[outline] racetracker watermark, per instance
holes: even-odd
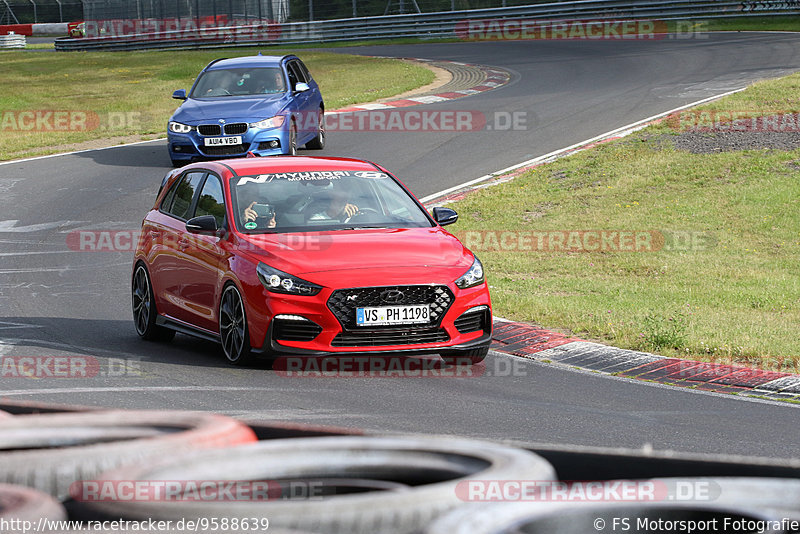
[[[464,20],[457,23],[455,32],[459,39],[470,41],[507,40],[653,40],[669,38],[687,39],[692,38],[707,38],[706,23],[697,21],[676,21],[671,24],[661,20],[627,20],[623,21],[605,20],[544,20],[522,19],[486,19],[482,20]]]
[[[466,480],[458,483],[455,490],[458,498],[466,502],[614,502],[710,502],[719,498],[721,490],[718,484],[710,480],[624,480],[583,482],[527,480]]]
[[[528,367],[521,361],[509,358],[494,358],[475,364],[467,357],[452,356],[447,363],[437,357],[421,357],[390,355],[358,355],[348,354],[319,357],[291,356],[277,358],[273,364],[273,369],[277,375],[286,378],[463,378],[528,376]]]
[[[487,131],[525,131],[529,129],[527,111],[499,111],[488,114],[474,110],[437,111],[431,110],[379,109],[375,110],[329,114],[325,116],[325,127],[327,131],[368,132],[464,132]],[[307,116],[305,130],[314,130],[316,127],[317,115]]]
[[[150,40],[162,39],[179,40],[223,40],[227,42],[246,41],[250,40],[271,41],[280,37],[282,33],[281,25],[272,20],[230,19],[226,16],[175,19],[170,18],[160,19],[124,19],[93,21],[86,21],[84,27],[85,37],[95,38],[134,37]]]
[[[89,110],[8,110],[0,112],[0,132],[37,132],[41,133],[52,132],[60,132],[107,131],[135,129],[139,129],[145,122],[144,114],[140,112],[115,112],[99,113]]]
[[[70,250],[78,252],[134,252],[139,244],[162,249],[178,249],[189,252],[207,250],[218,237],[191,234],[176,227],[175,231],[143,232],[139,230],[76,230],[67,234],[66,243]],[[294,250],[319,251],[328,249],[332,244],[332,236],[322,235],[308,235],[292,233],[279,233],[271,236],[271,243],[277,242],[281,246],[289,247]],[[255,252],[263,252],[255,236],[252,240],[240,240],[237,246],[240,250],[247,250]]]
[[[0,360],[0,379],[16,378],[35,379],[60,378],[73,379],[80,379],[100,377],[142,377],[141,360],[125,358],[105,358],[101,360],[92,356],[15,356],[5,355]]]
[[[346,484],[346,481],[337,481],[333,479],[322,480],[274,481],[267,480],[249,481],[217,480],[85,480],[72,483],[69,488],[69,496],[77,502],[217,502],[295,500],[310,500],[319,499],[325,494],[335,490],[338,484]]]
[[[474,231],[454,232],[456,236],[471,250],[478,252],[586,252],[594,253],[625,252],[646,253],[664,251],[704,251],[716,245],[715,237],[707,232],[693,231],[641,230],[544,230],[534,231],[484,230]]]
[[[698,132],[702,133],[715,132],[760,132],[783,133],[795,133],[800,132],[800,113],[794,112],[767,112],[747,110],[731,111],[705,111],[687,110],[670,115],[665,119],[667,124],[674,130],[680,132]]]
[[[485,364],[473,365],[469,358],[455,359],[450,366],[438,358],[429,358],[402,356],[366,355],[362,356],[348,354],[317,357],[294,356],[278,357],[273,364],[273,369],[277,375],[286,378],[474,378],[483,376],[486,370]]]

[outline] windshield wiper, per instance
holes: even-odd
[[[367,229],[386,229],[389,227],[383,226],[350,226],[346,227],[340,229],[342,230],[348,230]]]

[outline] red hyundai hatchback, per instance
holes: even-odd
[[[434,208],[432,216],[397,178],[376,164],[349,158],[272,157],[198,163],[170,172],[165,178],[153,209],[145,217],[133,265],[132,302],[136,330],[143,339],[171,339],[176,331],[220,342],[229,363],[243,364],[256,355],[327,355],[333,353],[437,353],[447,361],[456,358],[475,363],[485,359],[491,339],[492,320],[490,298],[480,260],[441,226],[456,222],[457,214],[449,208]]]

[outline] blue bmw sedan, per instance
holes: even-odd
[[[171,117],[168,124],[168,148],[173,165],[178,166],[200,160],[244,156],[249,152],[262,156],[285,154],[296,155],[297,147],[303,145],[311,149],[322,149],[325,143],[324,104],[319,88],[306,67],[299,58],[293,55],[279,56],[258,56],[215,60],[203,69],[188,94],[182,89],[174,92],[172,97],[184,101]]]

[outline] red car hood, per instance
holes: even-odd
[[[379,284],[448,283],[460,277],[472,265],[473,257],[454,236],[440,228],[386,229],[373,229],[327,232],[245,235],[240,236],[261,260],[273,267],[322,285],[341,285],[353,287]]]

